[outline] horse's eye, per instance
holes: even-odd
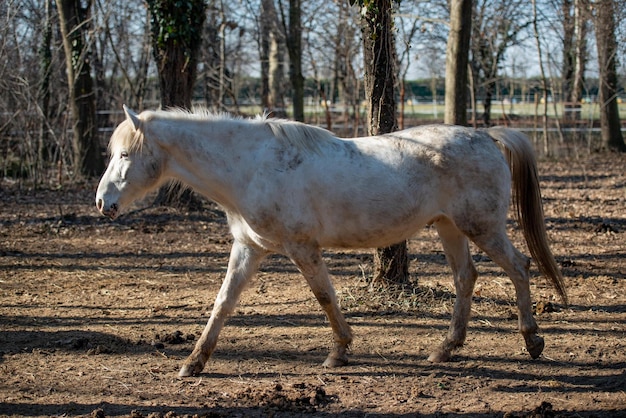
[[[120,158],[128,158],[128,152],[126,151],[122,151],[120,156],[122,157]]]

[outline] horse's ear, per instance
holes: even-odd
[[[140,120],[138,114],[136,113],[125,105],[123,105],[123,108],[126,115],[126,117],[133,125],[136,131],[137,130],[138,130],[140,126]]]

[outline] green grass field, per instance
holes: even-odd
[[[535,105],[534,103],[501,104],[501,102],[497,102],[492,105],[491,113],[493,118],[499,118],[504,114],[508,115],[531,116],[535,115],[542,116],[544,111],[544,104]],[[427,119],[438,119],[443,118],[444,108],[444,104],[421,103],[416,104],[406,104],[404,110],[406,116]],[[581,118],[584,120],[599,119],[599,105],[596,103],[586,103],[581,105]],[[564,107],[563,103],[550,103],[547,104],[547,112],[549,117],[553,117],[556,115],[563,118],[564,112]],[[620,116],[626,117],[626,103],[620,103],[619,107]],[[479,115],[483,113],[483,108],[480,104],[476,109]]]

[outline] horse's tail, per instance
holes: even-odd
[[[530,252],[541,273],[550,280],[564,303],[567,305],[567,296],[563,278],[548,244],[541,195],[536,166],[537,165],[532,146],[528,138],[520,132],[510,129],[494,127],[487,130],[490,136],[504,147],[504,153],[510,168],[512,177],[512,195],[518,221],[522,230]]]

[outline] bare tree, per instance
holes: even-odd
[[[332,38],[333,51],[333,77],[330,90],[331,94],[330,99],[332,103],[340,104],[343,121],[346,130],[348,129],[349,115],[350,109],[357,121],[359,117],[358,110],[358,101],[359,103],[357,80],[353,65],[353,61],[354,55],[357,49],[354,40],[356,38],[355,33],[358,29],[351,18],[351,8],[347,2],[338,2],[338,12],[336,17],[335,32]]]
[[[362,20],[364,51],[365,83],[365,93],[368,101],[367,126],[369,135],[378,135],[392,132],[397,129],[395,91],[396,85],[395,74],[396,54],[394,42],[392,14],[392,0],[374,0],[360,5],[365,7]],[[375,255],[375,269],[374,282],[404,283],[409,281],[408,266],[408,251],[406,241],[386,248],[377,249]],[[393,206],[393,201],[387,203]]]
[[[143,109],[145,100],[149,89],[149,68],[151,63],[150,14],[142,0],[107,2],[97,0],[97,24],[100,26],[96,32],[99,39],[95,46],[100,67],[99,89],[102,93],[99,106],[99,110],[120,109],[122,102],[135,109]]]
[[[535,40],[540,72],[541,88],[543,95],[542,125],[543,129],[543,134],[544,154],[549,155],[548,138],[548,91],[549,91],[547,78],[544,65],[541,39],[539,31],[539,27],[538,10],[536,0],[532,0],[533,20],[532,18],[533,31]],[[536,99],[536,107],[539,103]]]
[[[472,73],[475,77],[474,86],[483,86],[483,102],[484,108],[483,121],[486,126],[491,126],[491,107],[493,96],[496,91],[499,69],[507,49],[520,41],[520,36],[524,30],[532,25],[532,18],[526,0],[475,0],[473,15],[471,47],[471,57]]]
[[[580,104],[583,95],[584,77],[587,59],[587,40],[588,25],[587,0],[563,0],[562,7],[563,35],[562,92],[565,103],[564,119],[576,120],[580,119]]]
[[[345,1],[331,2],[317,2],[308,3],[317,12],[311,13],[305,9],[303,24],[306,28],[303,34],[303,48],[306,53],[304,67],[310,69],[316,84],[314,101],[321,105],[325,118],[326,129],[341,128],[341,135],[357,135],[360,127],[360,91],[362,84],[358,75],[362,54],[362,47],[359,12]],[[333,126],[337,113],[341,114],[342,128]]]
[[[450,30],[447,44],[446,61],[445,113],[444,118],[444,123],[463,125],[467,125],[467,108],[468,70],[469,48],[471,33],[472,11],[472,0],[451,0],[450,5]]]
[[[617,98],[618,85],[616,52],[617,52],[615,13],[615,5],[613,0],[596,0],[592,6],[595,13],[595,23],[596,41],[598,53],[598,65],[600,73],[599,84],[600,117],[603,147],[613,151],[626,152],[626,145],[622,133]]]
[[[88,176],[99,176],[104,169],[104,156],[98,140],[96,113],[96,98],[91,71],[89,48],[87,38],[90,27],[90,18],[91,0],[84,3],[80,0],[57,0],[57,4],[66,60],[71,112],[73,120],[73,135],[74,163],[80,174]]]
[[[45,17],[43,28],[43,35],[41,45],[39,49],[41,86],[39,90],[39,101],[41,104],[41,110],[42,116],[40,126],[40,134],[38,144],[38,164],[42,164],[44,160],[49,160],[49,149],[48,145],[49,139],[49,130],[47,126],[47,120],[50,113],[51,87],[52,53],[52,29],[53,31],[51,4],[51,0],[45,0],[45,5],[44,9]]]
[[[284,32],[286,35],[286,42],[289,59],[289,74],[291,83],[292,91],[293,118],[298,121],[304,121],[304,78],[302,68],[302,4],[302,0],[289,0],[288,19],[285,15],[285,8],[283,7],[282,0],[279,0],[279,5]]]
[[[411,63],[412,47],[413,40],[419,28],[419,19],[413,18],[410,26],[408,30],[405,29],[405,25],[400,25],[400,33],[403,35],[404,47],[401,51],[398,63],[399,95],[399,101],[400,107],[398,115],[398,126],[401,130],[405,128],[406,77]]]
[[[281,117],[286,117],[285,100],[285,85],[284,74],[286,43],[284,33],[279,25],[280,23],[276,9],[273,0],[261,0],[260,28],[260,42],[262,94],[261,100],[264,108],[271,112],[274,116]]]

